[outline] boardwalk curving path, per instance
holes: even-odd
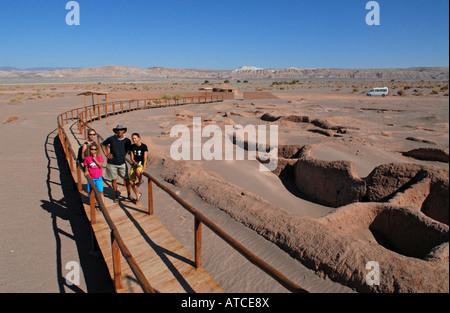
[[[64,164],[64,160],[56,129],[52,128],[57,115],[72,108],[79,100],[75,97],[37,101],[22,104],[20,120],[2,126],[2,133],[0,137],[5,146],[12,145],[14,149],[1,151],[2,160],[8,169],[2,173],[2,181],[7,188],[2,189],[2,217],[1,230],[4,235],[1,240],[2,274],[0,282],[0,291],[5,292],[98,292],[113,291],[109,270],[102,257],[93,252],[92,238],[90,234],[90,226],[79,197],[74,191]],[[81,282],[77,285],[69,285],[66,280],[70,270],[65,266],[73,261],[81,265]],[[119,214],[131,216],[141,209],[131,207],[125,200],[117,207]],[[184,263],[189,265],[191,257],[180,252],[163,254],[170,262],[181,259]],[[177,291],[183,292],[190,291],[189,287],[174,275],[179,285]],[[343,290],[325,284],[322,291],[334,292]],[[3,114],[15,114],[14,107],[7,107]],[[17,133],[21,133],[20,142],[12,140]],[[133,279],[129,278],[125,288],[131,288]],[[23,146],[29,147],[27,153],[21,153]],[[136,228],[141,236],[144,232],[140,229]],[[16,170],[16,163],[23,165]],[[146,246],[152,246],[147,238]],[[164,287],[158,287],[160,291],[164,292]],[[27,197],[23,196],[25,189]]]

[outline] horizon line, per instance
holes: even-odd
[[[21,68],[13,66],[0,66],[0,70],[5,71],[42,71],[63,70],[68,69],[72,70],[92,68],[120,67],[133,67],[138,68],[143,70],[159,68],[186,70],[193,70],[216,71],[231,71],[239,69],[246,67],[250,68],[254,70],[270,70],[293,69],[307,70],[308,69],[332,69],[343,70],[360,69],[371,70],[394,69],[403,69],[426,68],[449,68],[449,65],[431,66],[432,65],[424,66],[418,65],[414,66],[402,67],[294,67],[296,66],[275,68],[276,67],[263,68],[255,66],[251,66],[245,65],[232,69],[223,69],[217,68],[213,69],[207,68],[196,68],[188,67],[184,68],[180,67],[160,66],[155,66],[143,67],[131,65],[121,65],[109,64],[111,65],[97,66],[66,67],[62,66],[41,66]]]

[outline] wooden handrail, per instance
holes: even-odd
[[[307,293],[308,291],[291,281],[279,271],[264,261],[233,238],[200,212],[186,202],[174,192],[150,174],[144,171],[143,174],[148,180],[149,204],[149,214],[153,215],[153,191],[152,182],[156,185],[170,196],[185,209],[194,216],[195,223],[194,227],[195,239],[195,263],[197,267],[201,267],[201,235],[202,229],[201,225],[204,224],[212,231],[248,260],[266,273],[291,292],[302,293]],[[87,176],[89,185],[94,191],[97,202],[111,230],[111,235],[117,243],[117,244],[139,282],[144,292],[154,292],[154,291],[126,246],[112,220],[107,212],[99,193],[95,185],[91,179]],[[102,104],[98,104],[90,107],[84,107],[71,110],[73,119],[75,110],[77,113],[77,123],[81,133],[87,133],[88,123],[87,111],[95,106],[99,110],[97,118],[90,114],[89,122],[93,122],[96,118],[100,119],[102,115],[100,114],[101,106],[105,108],[104,116],[108,117],[108,108]],[[139,106],[139,100],[129,100],[129,108],[124,111],[128,112],[135,110],[147,109],[161,107],[162,100],[165,100],[166,106],[170,106],[170,100],[166,99],[148,99],[144,100],[144,106]],[[63,113],[58,118],[58,127],[60,135],[66,137],[65,131],[62,127],[64,124]],[[116,114],[115,105],[120,103],[121,107],[120,113],[124,113],[123,100],[109,103],[108,106],[112,106],[113,114]],[[198,103],[205,103],[209,100],[204,96],[198,98]],[[67,150],[71,151],[72,157],[76,159],[74,152],[69,142]],[[137,101],[137,108],[132,109],[131,101]],[[216,101],[223,101],[223,95],[221,100],[216,96]],[[77,171],[80,165],[77,160]],[[180,105],[177,100],[174,105]],[[191,103],[194,103],[193,98],[191,98]],[[151,106],[153,101],[156,106]],[[102,138],[99,133],[97,138]],[[66,122],[68,122],[67,115],[66,116]],[[146,106],[148,100],[149,106]]]
[[[177,99],[159,98],[152,98],[148,99],[143,99],[119,100],[106,103],[100,103],[86,106],[78,107],[63,113],[58,116],[58,120],[63,127],[66,124],[71,120],[77,119],[81,114],[87,122],[88,116],[89,115],[91,121],[99,119],[102,117],[106,117],[111,114],[115,115],[117,113],[115,110],[117,105],[121,105],[120,113],[129,112],[135,110],[149,109],[161,107],[162,102],[165,101],[166,106],[174,106],[188,104],[183,101],[183,104],[180,104]],[[191,99],[191,104],[198,103],[206,103],[209,101],[203,96],[196,97],[187,97]],[[220,102],[224,100],[223,96],[214,95],[210,102]],[[145,105],[132,108],[131,103],[139,104],[140,101],[144,101]],[[128,110],[123,106],[124,102],[129,102]],[[97,109],[100,111],[95,116],[94,113]],[[110,107],[112,107],[112,112],[108,112]],[[103,107],[104,114],[100,114]],[[147,107],[146,103],[151,103]],[[71,117],[67,116],[70,112]],[[198,101],[194,101],[195,98]],[[153,102],[156,105],[152,105]]]
[[[102,213],[108,225],[111,230],[111,237],[115,239],[120,250],[140,284],[144,292],[151,293],[155,293],[155,292],[132,255],[131,253],[122,239],[118,230],[113,221],[108,213],[99,193],[94,183],[90,177],[86,177],[90,186],[94,191],[95,197]]]
[[[289,280],[280,272],[268,264],[245,247],[229,235],[196,209],[186,202],[174,192],[160,182],[147,172],[143,172],[143,175],[156,184],[160,188],[168,194],[184,208],[193,215],[195,219],[206,225],[211,230],[251,262],[268,274],[286,288],[292,292],[307,292],[306,290]]]

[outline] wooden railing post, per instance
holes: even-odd
[[[80,192],[82,191],[82,187],[81,168],[78,162],[77,165],[77,179],[78,191]]]
[[[148,203],[149,215],[153,215],[153,191],[152,182],[150,178],[148,178]]]
[[[202,224],[200,220],[196,217],[195,218],[194,226],[195,240],[195,262],[196,268],[201,268],[202,266],[201,258],[202,242]]]
[[[61,144],[62,142],[62,138],[61,140],[62,136],[62,133],[61,126],[59,122],[59,119],[58,122],[58,134]]]
[[[74,168],[74,164],[73,159],[70,153],[69,156],[69,163],[70,171],[72,172]]]
[[[65,153],[66,158],[67,160],[67,144],[66,137],[63,135],[62,141],[64,153]]]
[[[114,235],[114,231],[111,231],[111,240],[112,254],[113,264],[114,280],[115,288],[116,290],[121,289],[122,289],[121,270],[120,250],[116,239]]]
[[[91,221],[91,225],[94,225],[96,222],[95,202],[96,202],[95,198],[95,194],[92,189],[92,187],[91,186],[90,197],[90,209]]]
[[[69,163],[70,171],[72,172],[74,167],[74,163],[72,155],[70,151],[69,152],[68,140],[69,140],[67,137],[67,148]]]

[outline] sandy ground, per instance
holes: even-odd
[[[0,196],[0,210],[1,214],[0,225],[1,240],[0,245],[0,292],[88,292],[97,292],[111,290],[103,259],[89,253],[92,248],[89,223],[81,213],[79,199],[73,192],[72,185],[64,173],[64,164],[61,160],[61,147],[57,139],[56,120],[57,115],[73,106],[79,98],[71,97],[54,99],[42,99],[13,104],[0,103],[3,121],[9,116],[17,115],[18,119],[1,125],[0,142],[5,148],[0,153],[2,164]],[[80,286],[68,285],[65,280],[72,268],[65,269],[73,261],[80,265]]]
[[[86,90],[105,89],[111,92],[110,99],[117,99],[135,92],[153,92],[181,93],[185,90],[194,90],[200,83],[186,84],[113,84],[100,86],[91,84],[41,85],[0,85],[1,126],[0,139],[5,148],[0,153],[3,164],[1,198],[1,261],[0,292],[37,292],[110,291],[102,260],[90,253],[90,238],[86,221],[77,210],[66,184],[63,171],[58,165],[58,144],[54,142],[57,115],[71,108],[83,105],[83,100],[75,94]],[[274,123],[261,120],[261,116],[267,113],[279,117],[294,115],[327,121],[328,125],[346,128],[346,132],[335,137],[324,136],[323,129],[309,123],[297,123],[281,119],[277,121],[280,145],[313,145],[313,157],[326,160],[349,160],[354,162],[359,175],[365,178],[375,166],[392,162],[428,164],[448,169],[448,163],[423,161],[403,156],[402,152],[417,148],[432,147],[448,151],[449,130],[448,115],[448,84],[415,82],[399,83],[393,89],[393,95],[385,98],[366,97],[364,93],[368,83],[313,83],[294,86],[288,85],[282,87],[264,83],[241,85],[240,91],[260,90],[272,92],[279,100],[235,100],[217,104],[195,105],[134,112],[96,122],[93,126],[105,137],[117,123],[128,127],[128,134],[139,132],[155,157],[148,170],[157,175],[164,171],[158,156],[169,155],[170,147],[175,139],[168,136],[173,125],[192,125],[192,117],[201,117],[203,122],[224,127],[231,124],[250,125],[269,125]],[[332,212],[334,208],[321,205],[300,197],[275,174],[259,171],[259,161],[215,161],[189,161],[190,165],[207,171],[293,214],[318,218]],[[350,292],[350,289],[316,275],[280,249],[233,219],[227,214],[204,202],[191,190],[170,186],[190,203],[206,214],[238,240],[301,285],[314,292]],[[212,235],[209,231],[204,230],[204,266],[227,292],[284,292],[285,290]],[[176,206],[160,191],[155,191],[155,214],[188,250],[193,251],[193,221],[189,214]],[[70,260],[81,264],[83,280],[77,288],[67,285],[64,279],[69,271],[65,266]],[[408,96],[397,96],[399,90],[407,90]]]

